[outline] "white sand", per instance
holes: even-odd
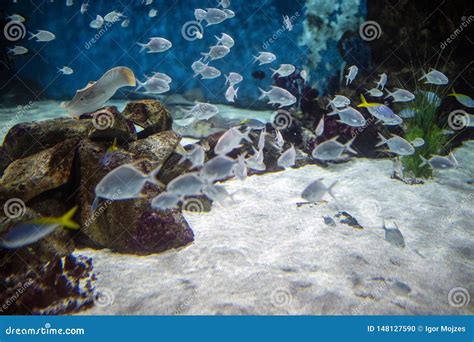
[[[235,192],[235,204],[224,207],[216,205],[210,213],[185,213],[195,235],[195,242],[182,250],[144,257],[117,254],[106,251],[81,250],[76,253],[92,257],[98,275],[97,288],[112,297],[104,306],[96,306],[83,314],[387,314],[474,314],[473,301],[459,308],[448,304],[448,293],[452,288],[463,287],[474,297],[474,266],[473,199],[474,187],[463,180],[473,177],[474,142],[470,142],[455,153],[463,169],[445,171],[441,178],[422,185],[410,186],[389,178],[393,164],[388,160],[372,160],[360,159],[325,169],[313,166],[247,178],[243,183],[232,179],[225,183],[230,192]],[[298,195],[308,183],[319,177],[324,177],[326,185],[339,180],[334,190],[338,203],[327,195],[327,203],[297,207]],[[380,228],[382,217],[394,217],[404,236],[407,247],[403,249],[390,245],[384,238],[384,231]],[[353,215],[366,229],[358,230],[338,222],[336,227],[327,226],[321,215],[335,215],[341,208]]]

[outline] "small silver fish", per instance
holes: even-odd
[[[73,5],[73,0],[66,0],[66,6],[68,7]]]
[[[368,112],[373,116],[378,119],[382,121],[389,121],[395,119],[396,119],[396,115],[391,108],[383,104],[378,105],[380,106],[367,107]]]
[[[346,151],[350,152],[354,154],[358,153],[350,147],[355,139],[355,137],[350,140],[345,144],[342,144],[337,141],[338,136],[331,139],[324,142],[316,146],[312,153],[313,158],[325,161],[336,160],[340,158],[342,154]]]
[[[200,71],[195,73],[195,76],[200,75],[201,75],[201,79],[213,79],[218,77],[221,76],[221,71],[216,68],[211,66],[207,66],[202,70]]]
[[[166,188],[167,192],[174,194],[182,198],[186,196],[190,196],[197,195],[201,194],[202,186],[203,188],[204,183],[201,179],[198,172],[191,172],[182,175],[174,179],[168,183]]]
[[[283,147],[285,142],[283,137],[280,131],[281,130],[276,129],[275,132],[275,143],[279,150],[281,150]]]
[[[89,26],[92,28],[99,29],[103,26],[104,22],[103,16],[97,15],[95,19],[91,21]]]
[[[420,147],[424,145],[425,143],[424,139],[423,139],[419,137],[411,141],[411,143],[416,149],[416,147]]]
[[[221,33],[221,37],[215,36],[214,36],[217,40],[217,44],[220,44],[230,49],[231,48],[233,47],[235,43],[233,38],[229,35],[225,33]]]
[[[202,9],[195,9],[194,14],[196,20],[200,22],[200,21],[205,20],[206,16],[206,11]]]
[[[272,53],[268,52],[259,52],[259,55],[257,56],[253,56],[254,60],[254,63],[258,61],[260,66],[261,65],[262,65],[271,63],[276,60],[276,56]]]
[[[12,48],[8,48],[8,54],[17,55],[22,55],[28,53],[28,49],[22,46],[15,46]]]
[[[255,169],[253,170],[263,171],[266,169],[266,165],[264,163],[264,157],[263,148],[258,151],[257,151],[252,147],[254,151],[254,154],[248,158],[245,162],[248,168]]]
[[[293,144],[291,147],[284,152],[278,159],[277,161],[277,165],[284,168],[288,168],[293,166],[295,165],[296,157],[296,151]]]
[[[380,78],[378,82],[376,82],[376,88],[379,88],[380,86],[381,91],[382,89],[383,91],[386,84],[387,80],[388,79],[386,74],[384,73],[383,73],[379,75]]]
[[[257,146],[259,150],[263,150],[263,149],[265,146],[265,138],[267,134],[266,131],[266,127],[264,127],[261,132],[259,137],[258,144]]]
[[[404,89],[396,88],[395,87],[395,91],[391,92],[386,89],[387,93],[387,97],[386,95],[385,98],[391,97],[393,98],[393,102],[407,102],[411,101],[415,99],[415,95],[412,93]]]
[[[228,198],[232,199],[232,195],[230,195],[223,185],[213,184],[209,184],[204,187],[203,188],[203,194],[213,201],[217,202],[223,205]]]
[[[141,192],[147,182],[163,187],[165,186],[154,177],[160,172],[161,164],[149,174],[145,174],[136,168],[131,164],[124,164],[111,171],[96,185],[95,190],[96,199],[99,198],[111,200],[125,200],[139,198],[141,197]]]
[[[201,179],[209,184],[210,183],[220,180],[222,180],[230,176],[236,164],[235,160],[224,155],[218,155],[205,163],[203,167],[200,171],[200,175]]]
[[[278,104],[280,109],[281,108],[286,106],[290,106],[295,103],[297,99],[290,92],[285,89],[275,86],[271,86],[269,91],[264,91],[262,88],[258,88],[261,93],[260,97],[258,99],[260,100],[268,96],[269,101],[268,104]]]
[[[424,73],[422,77],[418,81],[425,79],[425,84],[446,85],[449,81],[448,77],[441,72],[437,70],[433,69],[431,69],[431,71],[427,73]]]
[[[346,85],[350,84],[354,80],[357,75],[358,71],[358,67],[354,65],[350,67],[349,66],[348,73],[345,77],[346,79]]]
[[[390,126],[395,126],[399,125],[403,123],[403,119],[399,116],[395,114],[393,114],[390,118],[386,118],[382,120],[378,120],[381,121],[383,125]]]
[[[104,16],[104,21],[112,23],[114,23],[118,21],[122,18],[126,16],[123,15],[123,13],[115,11],[111,11],[113,12],[110,12]]]
[[[306,70],[302,70],[300,73],[301,78],[302,78],[305,83],[307,82],[307,72]]]
[[[153,78],[162,80],[168,84],[172,82],[172,78],[166,74],[164,73],[157,72],[153,72],[152,76],[149,78]]]
[[[420,167],[427,165],[428,165],[433,169],[448,169],[455,168],[459,165],[457,161],[452,153],[450,153],[448,157],[438,156],[436,155],[431,158],[428,160],[422,156],[420,155],[422,162],[420,165]]]
[[[136,86],[136,80],[133,71],[126,67],[117,67],[109,70],[96,82],[92,82],[82,89],[77,91],[73,99],[69,102],[62,102],[61,107],[67,110],[72,116],[79,116],[84,113],[90,113],[102,107],[104,103],[112,97],[119,88],[126,86]]]
[[[283,15],[283,23],[286,30],[291,31],[292,31],[293,27],[293,25],[288,15]]]
[[[315,133],[317,137],[322,136],[324,132],[324,122],[325,118],[324,115],[323,115],[318,124],[315,130]]]
[[[25,22],[26,19],[22,16],[18,14],[13,14],[5,18],[9,20],[9,21],[24,22]]]
[[[208,8],[205,13],[205,17],[203,19],[207,21],[206,27],[209,26],[218,24],[222,22],[228,18],[228,14],[223,10],[222,10],[215,8]]]
[[[337,121],[343,123],[352,127],[361,127],[365,126],[366,122],[366,121],[362,114],[357,110],[351,107],[345,107],[347,108],[339,109],[335,109],[331,112],[327,114],[329,116],[338,114],[340,119],[340,120]]]
[[[212,60],[210,61],[220,59],[226,56],[230,51],[230,50],[227,46],[221,45],[217,45],[211,47],[209,52],[205,53],[200,54],[204,57],[204,61],[205,63],[208,59]]]
[[[407,108],[402,110],[397,114],[400,116],[400,117],[405,119],[407,118],[411,118],[415,117],[416,113],[416,111],[415,109]]]
[[[227,8],[230,7],[230,0],[219,0],[218,5],[219,6],[223,8]]]
[[[224,13],[225,11],[226,17],[227,19],[235,17],[235,13],[232,10],[228,9],[223,9]]]
[[[333,99],[328,103],[327,107],[333,105],[337,108],[340,108],[348,106],[351,102],[350,99],[342,95],[335,95]]]
[[[207,120],[216,115],[220,112],[217,106],[207,103],[203,103],[199,102],[189,110],[185,111],[183,111],[185,114],[185,118],[192,117],[190,116],[197,118],[195,119],[203,120]]]
[[[414,154],[415,150],[412,144],[406,140],[396,135],[392,135],[392,138],[386,139],[381,133],[378,133],[380,140],[376,147],[380,146],[386,143],[388,147],[388,151],[399,155],[406,156]]]
[[[67,66],[63,66],[62,68],[58,68],[58,72],[59,72],[65,75],[69,75],[73,74],[73,69]]]
[[[136,90],[137,91],[142,88],[145,88],[146,90],[145,94],[161,94],[166,92],[170,90],[170,88],[169,83],[162,79],[151,77],[153,78],[148,78],[145,82],[141,82],[137,79],[138,86]]]
[[[192,63],[191,67],[194,72],[198,73],[204,70],[204,69],[209,65],[204,63],[200,60],[199,60]]]
[[[366,94],[367,94],[373,97],[379,97],[383,96],[383,92],[377,88],[373,88],[369,90],[365,89],[366,90]]]
[[[236,148],[240,146],[242,139],[252,143],[251,139],[249,137],[250,130],[243,133],[239,131],[237,127],[232,127],[223,134],[219,139],[217,143],[214,148],[214,153],[217,155],[225,155],[229,153]]]
[[[156,16],[158,12],[156,9],[150,9],[149,13],[148,14],[149,17],[151,18],[156,17]]]
[[[238,179],[242,181],[246,179],[248,172],[245,157],[247,153],[245,152],[244,152],[237,157],[237,163],[234,168],[233,171],[234,176]]]
[[[191,163],[191,169],[198,167],[200,167],[204,164],[205,158],[205,151],[203,147],[201,145],[197,144],[193,144],[191,149],[188,153],[185,149],[182,153],[181,151],[180,154],[182,154],[182,159],[177,163],[180,164],[186,160],[189,160]]]
[[[34,42],[48,42],[53,40],[57,37],[54,34],[48,31],[42,30],[37,30],[37,33],[35,34],[31,32],[29,32],[30,35],[29,40],[36,38],[36,41]]]
[[[228,84],[232,86],[235,85],[239,83],[243,80],[243,78],[239,73],[231,72],[226,76],[225,77],[226,80],[225,85],[227,85]]]
[[[301,195],[302,198],[311,203],[315,203],[320,202],[326,193],[327,193],[336,200],[336,199],[332,191],[333,187],[338,183],[336,181],[328,187],[325,186],[323,182],[323,178],[319,178],[308,185],[303,191]]]
[[[152,199],[151,203],[151,207],[156,210],[164,210],[177,208],[178,204],[180,201],[180,197],[179,197],[175,194],[166,192],[162,192],[157,196]]]
[[[295,66],[294,66],[290,64],[281,64],[278,69],[274,70],[276,69],[271,68],[269,69],[273,72],[272,77],[276,74],[278,74],[278,77],[286,77],[290,75],[296,70]]]
[[[85,14],[88,10],[89,5],[87,1],[84,1],[81,6],[80,8],[80,12],[81,14]]]
[[[126,19],[122,21],[121,26],[121,27],[126,28],[129,26],[130,22],[130,20],[128,19]]]
[[[151,38],[150,38],[148,43],[145,44],[141,43],[137,43],[140,47],[140,52],[145,51],[143,50],[148,49],[147,53],[160,53],[166,51],[172,47],[172,43],[168,40],[164,38],[160,37],[153,37]]]
[[[394,221],[394,227],[387,227],[385,220],[384,220],[383,224],[383,228],[385,232],[385,240],[396,247],[403,248],[405,247],[405,241],[403,236],[399,229],[397,224]]]
[[[234,88],[233,85],[230,85],[226,91],[225,93],[225,97],[227,101],[232,103],[236,101],[234,100],[237,99],[237,95],[239,88],[240,87]]]

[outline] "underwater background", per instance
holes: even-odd
[[[474,286],[474,211],[473,90],[474,5],[471,1],[343,0],[230,0],[84,0],[3,1],[0,10],[0,123],[1,127],[0,178],[0,282],[5,289],[0,295],[0,313],[5,314],[321,314],[472,314]],[[216,53],[209,62],[202,54]],[[206,71],[219,73],[205,78]]]

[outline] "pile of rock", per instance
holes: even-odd
[[[77,204],[79,209],[74,220],[81,225],[79,232],[61,229],[34,244],[15,250],[0,250],[1,281],[7,289],[0,297],[0,304],[16,291],[19,284],[31,283],[30,289],[7,308],[13,313],[61,313],[74,311],[91,304],[93,299],[92,265],[90,260],[78,260],[70,256],[78,243],[87,246],[109,248],[118,252],[146,255],[184,246],[193,241],[193,233],[179,210],[156,211],[151,208],[149,201],[163,189],[149,183],[145,188],[141,199],[117,201],[101,200],[95,211],[90,209],[95,198],[94,188],[108,172],[123,164],[132,163],[146,174],[163,163],[158,179],[166,183],[186,171],[186,163],[176,166],[176,148],[182,138],[171,130],[172,121],[170,113],[158,102],[153,100],[143,100],[129,103],[122,114],[114,107],[106,107],[92,115],[84,115],[80,119],[60,118],[38,122],[22,123],[10,128],[0,152],[0,204],[4,209],[0,216],[3,222],[0,228],[0,234],[4,233],[18,222],[27,218],[42,216],[60,216]],[[104,163],[104,156],[116,138],[119,149],[110,154],[109,163]],[[57,294],[45,296],[41,294],[46,290]],[[67,305],[62,302],[65,297],[70,299]],[[137,134],[136,125],[142,128]]]

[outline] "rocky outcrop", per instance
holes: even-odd
[[[160,102],[153,100],[141,100],[128,103],[122,114],[128,119],[131,120],[134,124],[143,128],[144,129],[137,134],[140,139],[156,133],[171,130],[172,124],[172,118],[170,113]]]

